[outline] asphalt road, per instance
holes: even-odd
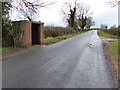
[[[6,60],[3,60],[3,77],[3,88],[114,88],[114,84],[107,64],[103,50],[102,42],[100,38],[98,37],[97,32],[95,29],[94,31],[90,31],[83,34],[79,35],[73,37],[48,46],[38,48],[38,49],[27,53],[22,55],[12,57]]]

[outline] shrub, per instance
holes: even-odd
[[[2,19],[2,46],[14,46],[15,44],[15,39],[20,37],[23,33],[23,30],[20,29],[20,23],[19,22],[15,22],[13,23],[8,19]]]
[[[69,28],[55,27],[45,27],[45,31],[44,34],[45,38],[50,37],[55,37],[67,35],[74,34],[79,32],[83,30],[77,29],[75,30],[74,28],[70,28],[69,26]],[[85,31],[84,29],[83,31]],[[86,31],[87,31],[87,30],[86,29]]]
[[[118,28],[113,28],[111,29],[102,29],[102,31],[104,31],[110,34],[115,35],[119,35],[119,31]]]

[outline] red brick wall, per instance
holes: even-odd
[[[28,47],[32,46],[32,37],[31,32],[32,34],[31,29],[31,22],[21,22],[21,27],[23,31],[24,29],[23,41],[22,42],[24,46]]]
[[[33,46],[32,45],[32,22],[27,22],[29,21],[25,22],[27,21],[21,21],[21,28],[24,32],[23,36],[19,37],[21,38],[19,39],[22,44],[22,46],[29,47]],[[39,24],[41,23],[34,23],[37,24],[39,27],[40,25],[39,30],[39,34],[34,34],[39,36],[36,37],[38,37],[39,43],[41,46],[43,44],[44,36],[44,24],[43,23]],[[33,27],[33,30],[35,30],[37,29]],[[17,44],[17,41],[16,42]]]
[[[40,24],[40,44],[43,44],[44,36],[44,24]]]

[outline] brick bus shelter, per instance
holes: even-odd
[[[37,45],[35,44],[39,45],[43,44],[44,36],[44,23],[32,21],[33,22],[29,21],[14,21],[16,22],[20,22],[20,27],[23,31],[24,32],[22,36],[23,37],[20,37],[21,42],[23,46],[27,47],[31,47],[33,45]]]

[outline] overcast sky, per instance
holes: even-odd
[[[112,8],[108,5],[107,6],[107,1],[109,0],[77,0],[77,2],[83,2],[88,5],[90,6],[91,10],[92,12],[93,10],[93,18],[95,22],[95,27],[100,27],[101,24],[107,24],[109,26],[115,25],[116,24],[117,26],[118,22],[118,8],[117,6]],[[39,21],[39,20],[45,23],[45,26],[53,25],[56,26],[66,26],[66,24],[67,23],[63,22],[62,17],[62,13],[61,15],[60,11],[64,2],[70,1],[70,0],[56,0],[56,4],[45,9],[43,8],[40,9],[40,12],[38,17],[36,17],[36,20]],[[71,0],[72,1],[70,2],[74,2],[74,0]],[[50,0],[52,1],[54,0]]]

